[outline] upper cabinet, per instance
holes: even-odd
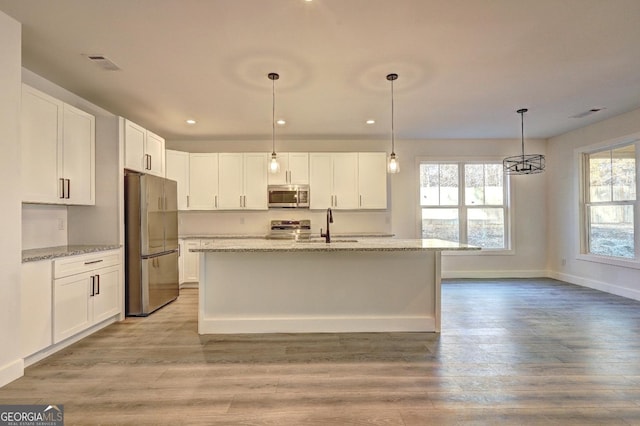
[[[187,209],[192,210],[214,210],[218,208],[218,190],[219,186],[218,181],[218,153],[190,153],[189,156],[189,189]]]
[[[178,210],[186,210],[188,206],[189,186],[189,153],[180,151],[166,150],[165,160],[166,158],[165,177],[177,182],[177,192]]]
[[[359,198],[359,209],[387,209],[387,176],[386,153],[382,152],[368,152],[366,153],[358,153],[358,176]]]
[[[77,205],[95,205],[95,117],[33,88],[23,84],[22,91],[21,136],[22,186],[23,202]]]
[[[164,139],[140,126],[128,120],[124,120],[125,134],[125,168],[136,171],[161,176],[165,176],[165,143]]]
[[[280,184],[309,184],[309,153],[298,152],[296,153],[278,153],[277,156],[280,166],[278,173],[269,173],[268,178],[269,185]]]
[[[268,153],[219,153],[219,209],[237,209],[264,210],[268,209],[267,194],[267,179]]]
[[[358,153],[311,153],[309,158],[310,168],[310,209],[319,209],[333,208],[338,209],[357,209],[359,205],[358,178]]]

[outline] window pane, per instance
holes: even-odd
[[[503,201],[503,180],[504,172],[501,164],[467,164],[465,167],[465,205],[502,205]]]
[[[445,209],[434,209],[424,208],[422,211],[422,238],[436,238],[445,240],[459,242],[459,227],[458,210],[457,208]]]
[[[465,164],[465,205],[481,205],[485,204],[485,189],[484,168],[483,164]]]
[[[591,202],[604,202],[611,201],[611,151],[605,151],[603,152],[593,153],[589,155],[589,193]]]
[[[635,181],[636,177],[635,150],[635,145],[628,145],[612,151],[612,174],[613,178],[612,185],[612,189],[613,201],[633,201],[636,197],[636,186]]]
[[[420,201],[422,206],[458,205],[458,164],[420,164]]]
[[[623,206],[590,206],[589,210],[590,218],[589,241],[589,249],[590,253],[599,255],[629,258],[635,258],[634,240],[633,211],[633,206],[629,205]]]
[[[467,223],[468,243],[485,248],[501,249],[505,247],[504,209],[500,208],[469,208],[467,214]]]

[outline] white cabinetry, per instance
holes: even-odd
[[[359,197],[359,209],[387,209],[387,182],[386,159],[386,153],[381,152],[358,153],[358,175]]]
[[[300,152],[298,153],[278,153],[277,157],[280,165],[280,169],[278,173],[269,173],[268,182],[270,185],[277,184],[309,184],[309,154]]]
[[[119,258],[119,251],[106,252],[65,258],[54,261],[53,302],[53,343],[57,343],[121,312],[121,268]]]
[[[190,251],[191,249],[206,248],[213,244],[214,239],[185,239],[180,240],[181,248],[180,275],[180,284],[191,283],[198,283],[200,278],[199,276],[200,264],[200,253]]]
[[[218,208],[218,153],[191,153],[189,156],[189,187],[188,210],[213,210]]]
[[[177,192],[178,210],[186,210],[188,206],[189,186],[189,153],[180,151],[166,150],[165,158],[166,160],[166,178],[173,180],[177,182]]]
[[[24,202],[81,205],[95,205],[95,117],[33,88],[23,84],[22,89],[21,131],[22,194]]]
[[[21,319],[20,323],[21,331],[21,353],[24,358],[43,349],[52,344],[52,266],[50,260],[34,262],[23,263],[21,269]]]
[[[337,209],[357,209],[359,204],[358,179],[358,153],[310,153],[310,177],[309,181],[311,193],[310,209],[325,209],[330,207]]]
[[[125,154],[125,168],[136,171],[165,177],[165,142],[163,138],[128,120],[124,120]]]
[[[219,209],[240,209],[267,210],[267,175],[268,153],[219,153]]]

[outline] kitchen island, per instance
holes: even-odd
[[[217,240],[206,248],[191,250],[201,252],[200,267],[199,334],[242,333],[344,332],[440,331],[440,315],[441,251],[479,250],[475,247],[436,239],[363,238],[359,240],[335,240],[328,244],[321,240],[305,242],[252,239]]]

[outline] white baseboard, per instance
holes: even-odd
[[[521,270],[507,271],[497,270],[495,271],[443,271],[442,278],[447,279],[482,278],[533,278],[548,277],[548,271],[544,270]]]
[[[18,359],[11,362],[0,367],[0,387],[4,386],[9,383],[23,376],[24,374],[24,359]]]
[[[548,277],[578,285],[598,290],[631,299],[640,301],[640,291],[623,287],[616,285],[573,275],[559,272],[549,271]]]

